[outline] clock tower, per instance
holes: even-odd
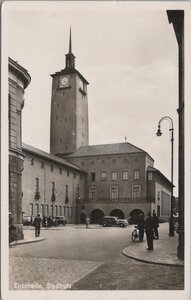
[[[69,51],[66,55],[66,61],[64,69],[51,75],[53,79],[52,82],[51,114],[50,135],[50,153],[62,157],[75,152],[81,146],[86,146],[89,144],[88,121],[88,108],[87,85],[89,84],[79,71],[75,69],[75,57],[72,52],[71,28],[70,30],[69,45]]]

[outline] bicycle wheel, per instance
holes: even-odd
[[[138,236],[137,231],[138,230],[134,229],[131,236],[133,243],[135,241]]]

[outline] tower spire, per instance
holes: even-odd
[[[72,52],[72,38],[71,31],[71,27],[70,25],[70,29],[69,42],[69,51],[67,55],[66,53],[66,67],[64,68],[69,69],[75,69],[75,57]]]
[[[69,44],[69,53],[72,53],[72,44],[71,31],[71,25],[70,27],[70,31]]]

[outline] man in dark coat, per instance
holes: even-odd
[[[159,219],[155,212],[153,212],[153,225],[154,237],[155,239],[159,239],[158,226],[159,228]]]
[[[38,237],[40,236],[40,232],[41,222],[40,214],[38,214],[35,218],[33,224],[35,228],[35,236]]]
[[[147,217],[145,223],[145,229],[147,240],[147,242],[148,248],[146,249],[152,251],[153,249],[153,216],[152,218],[150,211],[147,215]]]
[[[139,214],[137,226],[139,231],[139,239],[141,243],[143,241],[144,233],[144,222],[145,224],[144,220],[144,216],[143,214]]]

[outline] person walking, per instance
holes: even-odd
[[[154,239],[159,239],[159,234],[158,230],[159,224],[159,217],[155,214],[157,213],[153,212],[153,231]]]
[[[137,225],[137,227],[139,231],[139,238],[140,242],[142,242],[144,237],[144,224],[145,226],[144,222],[145,223],[144,219],[144,215],[143,214],[139,214]]]
[[[147,243],[148,247],[147,250],[152,251],[153,249],[153,216],[152,218],[151,213],[150,211],[147,215],[147,217],[145,223],[145,230],[147,239]]]
[[[90,219],[88,218],[86,218],[85,222],[86,220],[86,228],[89,228]]]
[[[40,232],[41,222],[40,214],[37,214],[37,215],[34,220],[33,224],[35,228],[35,236],[38,237],[40,236]]]

